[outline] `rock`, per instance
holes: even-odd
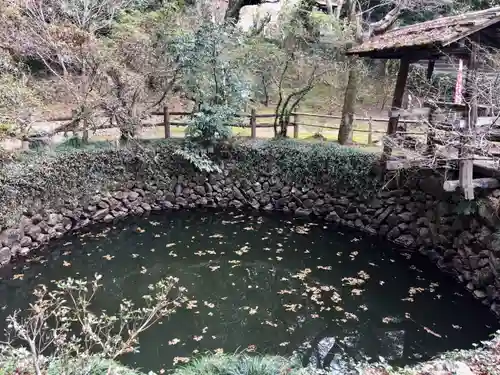
[[[413,216],[411,212],[403,212],[398,215],[398,216],[402,222],[409,223],[412,221]]]
[[[195,186],[193,190],[199,195],[203,196],[206,195],[206,190],[204,186],[198,185],[199,186]]]
[[[97,211],[92,215],[92,219],[95,221],[99,221],[103,220],[105,216],[109,214],[110,211],[109,208],[105,208]]]
[[[308,199],[315,200],[319,197],[317,193],[313,190],[309,190],[311,191],[308,191],[307,196]]]
[[[8,264],[10,261],[12,256],[11,253],[11,249],[8,247],[4,247],[0,249],[0,264],[3,265]]]
[[[382,201],[376,198],[374,198],[369,204],[370,207],[374,209],[378,209],[382,207]]]
[[[109,204],[105,201],[101,200],[97,205],[98,208],[103,209],[109,208]]]
[[[377,235],[377,232],[373,227],[369,226],[365,226],[363,229],[364,232],[369,234],[370,235],[375,236],[373,235]]]
[[[301,208],[297,208],[294,213],[296,217],[306,217],[308,216],[313,212],[309,209]]]
[[[172,192],[166,192],[164,197],[166,201],[173,203],[175,203],[176,199],[175,193],[174,195]]]
[[[114,193],[113,192],[113,197],[118,200],[120,201],[126,198],[126,194],[122,191],[118,191]]]
[[[137,205],[139,206],[135,206],[132,210],[132,213],[135,215],[140,216],[144,214],[144,210],[141,206]]]
[[[274,210],[274,206],[270,203],[269,203],[265,205],[263,209],[265,211],[270,212]]]
[[[48,216],[47,224],[51,226],[55,226],[57,224],[62,220],[62,216],[58,214],[52,213]]]
[[[20,246],[25,247],[30,246],[32,242],[32,238],[28,236],[25,236],[21,238],[20,242]]]
[[[415,241],[413,237],[409,234],[405,234],[396,238],[394,241],[396,244],[409,248],[413,247],[415,245]]]
[[[391,206],[389,206],[379,215],[380,216],[376,218],[375,222],[379,225],[383,223],[386,219],[392,212],[395,209]]]
[[[476,298],[480,299],[484,299],[486,297],[486,293],[484,291],[477,289],[473,291],[473,293]]]
[[[103,220],[105,223],[109,223],[113,221],[114,220],[114,216],[110,214],[107,214],[103,219]]]
[[[8,247],[12,247],[15,243],[19,242],[22,237],[22,234],[20,230],[16,229],[7,229],[1,233],[0,236],[0,241],[4,246]]]
[[[240,201],[236,199],[234,200],[232,200],[229,204],[229,206],[234,207],[238,209],[244,206],[244,204]]]
[[[325,218],[325,220],[331,222],[336,222],[340,220],[340,218],[338,214],[335,211],[331,211]]]
[[[492,304],[490,308],[492,312],[498,316],[500,316],[500,303],[496,303],[496,302]]]
[[[182,207],[186,207],[188,204],[187,200],[185,198],[181,197],[177,197],[175,200],[175,203],[180,206]]]
[[[242,201],[246,201],[245,198],[241,192],[237,187],[234,187],[233,190],[234,196],[236,200]]]
[[[42,233],[42,229],[37,225],[31,225],[30,227],[26,228],[26,234],[34,240],[38,237],[38,235]]]
[[[141,205],[141,206],[144,210],[144,211],[148,212],[152,210],[152,209],[151,205],[145,202],[144,201]]]
[[[183,188],[181,184],[177,183],[179,184],[176,184],[174,190],[176,198],[177,197],[181,195],[182,193]]]
[[[130,201],[134,201],[138,199],[139,197],[139,193],[135,192],[136,191],[133,191],[129,192],[127,199]]]
[[[36,224],[40,223],[43,219],[43,217],[39,214],[35,214],[31,219],[32,223],[36,225]]]
[[[387,238],[390,240],[394,240],[400,236],[400,231],[398,227],[393,227],[387,234]]]
[[[31,250],[29,247],[21,247],[18,252],[18,254],[24,257],[26,257],[30,254]]]

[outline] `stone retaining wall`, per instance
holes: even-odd
[[[26,210],[17,225],[3,231],[0,235],[0,262],[4,264],[14,261],[16,257],[28,256],[33,249],[44,246],[53,238],[59,238],[68,232],[81,229],[98,222],[113,222],[131,215],[142,215],[157,211],[206,207],[276,211],[305,218],[322,219],[358,229],[369,234],[383,237],[402,246],[424,253],[442,269],[451,272],[479,299],[500,316],[500,257],[494,232],[497,222],[496,208],[500,197],[500,190],[496,190],[473,205],[464,205],[458,194],[444,194],[441,189],[442,180],[434,176],[414,176],[401,181],[399,188],[381,189],[360,193],[340,188],[323,179],[319,182],[298,183],[256,165],[254,170],[243,170],[240,161],[226,162],[223,174],[209,174],[195,173],[189,168],[182,176],[178,173],[169,175],[168,184],[134,178],[118,183],[119,187],[91,194],[71,203],[55,207],[48,206],[38,210]]]

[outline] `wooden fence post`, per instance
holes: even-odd
[[[294,133],[293,135],[294,139],[298,139],[299,135],[299,115],[296,113],[294,113]]]
[[[85,117],[83,121],[83,128],[82,141],[84,144],[88,144],[89,142],[88,122],[88,121],[87,117]]]
[[[163,116],[164,130],[164,138],[166,139],[171,137],[170,120],[170,116],[168,106],[165,105],[164,108]]]
[[[252,108],[251,111],[250,121],[251,133],[251,137],[252,139],[256,139],[256,112],[255,108]]]
[[[368,145],[371,145],[373,142],[373,129],[372,118],[370,115],[368,122],[369,127],[368,140]]]

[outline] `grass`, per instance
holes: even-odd
[[[206,355],[192,361],[187,365],[179,368],[173,372],[173,375],[292,375],[307,374],[301,365],[296,361],[277,356],[252,356],[245,354],[216,354],[212,355]]]

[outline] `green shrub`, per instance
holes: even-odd
[[[234,149],[241,163],[249,168],[237,168],[241,170],[255,171],[256,166],[290,182],[305,184],[309,183],[316,184],[321,183],[335,189],[341,189],[354,192],[369,192],[381,188],[381,182],[376,173],[376,168],[379,159],[377,155],[358,149],[343,146],[333,143],[311,143],[286,139],[280,140],[245,142],[240,144]]]

